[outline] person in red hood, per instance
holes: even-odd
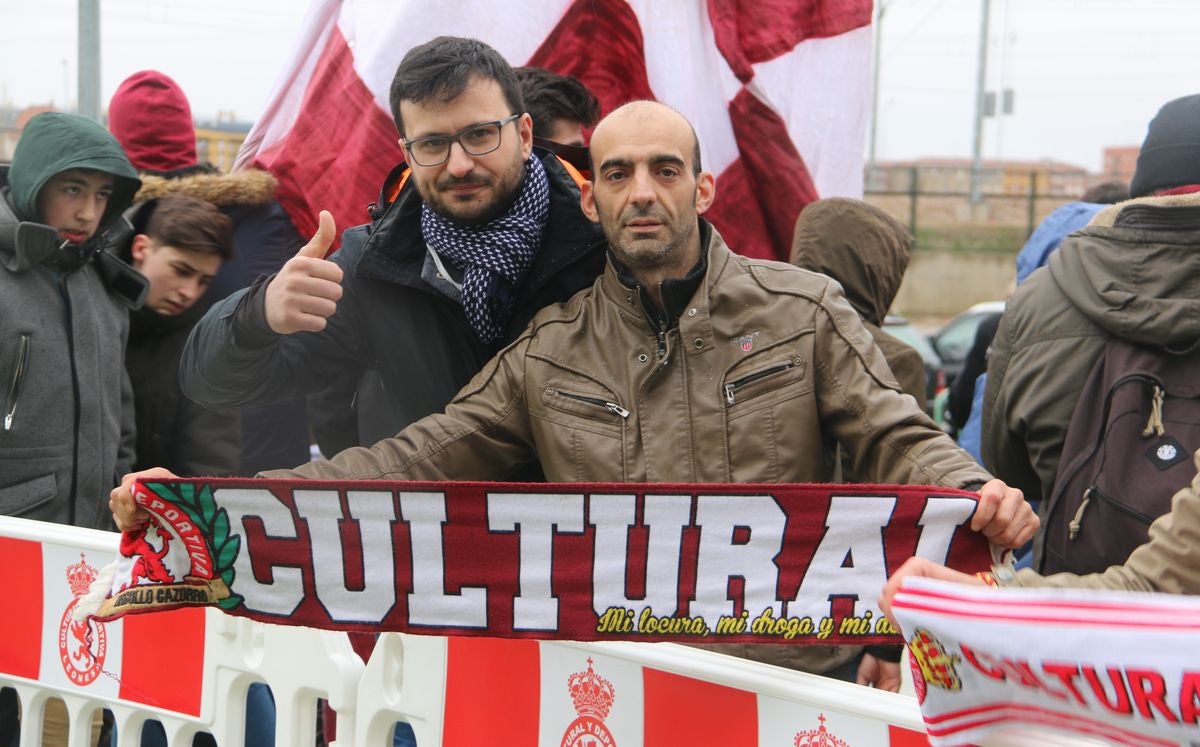
[[[142,187],[134,199],[138,202],[174,195],[196,198],[213,204],[234,221],[233,257],[224,263],[208,290],[207,302],[215,302],[250,284],[259,276],[274,274],[304,243],[276,198],[276,178],[264,171],[251,169],[222,174],[215,166],[198,161],[195,128],[189,101],[176,81],[159,71],[147,70],[134,73],[121,83],[110,102],[108,127],[141,175]],[[239,473],[250,475],[266,469],[290,467],[309,459],[308,430],[305,400],[301,398],[242,410],[242,455]]]

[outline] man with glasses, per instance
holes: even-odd
[[[493,354],[515,338],[542,306],[564,300],[591,284],[606,262],[602,233],[580,212],[579,174],[548,152],[533,148],[531,117],[526,113],[516,73],[496,51],[478,40],[442,36],[409,51],[400,64],[390,88],[390,103],[408,163],[397,167],[384,185],[371,223],[346,230],[340,251],[324,259],[335,229],[325,213],[315,240],[274,275],[215,305],[195,330],[184,353],[180,376],[186,394],[209,407],[242,407],[318,391],[332,384],[346,394],[334,410],[357,409],[357,422],[321,442],[326,454],[391,436],[416,419],[441,410]]]

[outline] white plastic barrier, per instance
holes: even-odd
[[[277,705],[276,738],[278,744],[312,744],[315,739],[316,699],[327,698],[334,708],[353,708],[364,665],[343,634],[296,627],[265,625],[230,616],[212,608],[131,617],[109,623],[90,625],[91,641],[85,646],[66,613],[73,599],[73,585],[84,585],[91,573],[116,558],[117,534],[0,517],[0,561],[9,572],[33,580],[23,591],[20,615],[9,615],[0,634],[0,684],[15,688],[23,705],[21,747],[41,744],[42,710],[47,699],[59,696],[68,707],[72,747],[86,744],[93,712],[101,707],[113,710],[121,747],[136,745],[145,720],[161,721],[170,744],[187,744],[197,731],[211,731],[220,744],[236,745],[244,742],[246,690],[252,682],[265,682],[271,689]]]
[[[49,698],[61,698],[69,713],[72,747],[86,746],[94,712],[101,707],[113,711],[121,747],[134,746],[146,720],[161,721],[171,745],[187,744],[197,731],[210,731],[221,745],[243,744],[246,690],[252,682],[266,682],[276,702],[276,745],[314,744],[316,700],[324,697],[338,714],[337,746],[387,746],[396,721],[410,722],[420,747],[496,744],[586,745],[705,744],[821,744],[822,736],[855,745],[925,745],[921,717],[914,699],[671,644],[590,644],[384,634],[365,666],[342,633],[256,623],[209,608],[128,617],[111,623],[72,627],[68,613],[78,586],[115,556],[118,535],[0,516],[0,563],[17,583],[0,634],[0,685],[16,689],[23,707],[22,747],[41,744],[42,709]]]

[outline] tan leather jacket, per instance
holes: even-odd
[[[269,476],[338,479],[496,480],[505,478],[520,464],[539,458],[548,480],[562,482],[829,482],[832,471],[831,443],[840,441],[862,481],[976,488],[990,476],[933,424],[910,397],[902,394],[877,346],[834,280],[790,265],[735,256],[714,229],[711,233],[706,277],[674,329],[665,335],[663,356],[636,289],[624,286],[611,263],[593,287],[564,303],[543,309],[519,339],[495,357],[457,396],[444,413],[429,416],[370,448],[348,449],[332,459]],[[722,652],[811,672],[824,673],[855,655],[858,647],[746,645],[718,645]]]
[[[821,482],[829,479],[828,444],[842,442],[863,481],[976,487],[990,477],[933,424],[899,386],[836,281],[789,265],[734,255],[714,230],[708,245],[708,275],[661,346],[645,317],[638,289],[623,286],[611,263],[592,288],[540,312],[523,335],[489,362],[441,413],[423,419],[373,447],[346,450],[331,460],[269,475],[333,479],[503,479],[521,464],[538,459],[549,481],[715,482]]]

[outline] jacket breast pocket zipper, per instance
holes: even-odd
[[[555,389],[554,393],[564,398],[587,403],[606,409],[618,415],[623,419],[627,419],[630,414],[628,410],[615,403],[600,398],[566,392],[560,389]]]
[[[30,342],[30,334],[26,333],[20,335],[15,363],[9,385],[5,405],[3,425],[5,431],[10,431],[12,428],[22,384],[28,362]]]
[[[787,371],[796,365],[794,361],[788,361],[747,375],[732,382],[725,384],[724,388],[726,401],[731,405],[736,404],[736,394],[739,389],[767,377]]]

